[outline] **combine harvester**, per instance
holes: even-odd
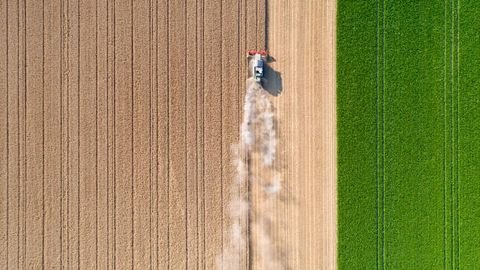
[[[264,68],[266,60],[267,60],[268,54],[266,50],[259,50],[261,51],[253,50],[249,50],[248,52],[249,66],[249,77],[253,77],[256,83],[260,84],[263,82],[264,76]]]

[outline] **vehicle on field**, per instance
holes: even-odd
[[[250,62],[250,72],[251,74],[254,78],[257,83],[261,83],[264,76],[264,69],[266,58],[268,54],[265,50],[255,51],[257,50],[250,50],[249,52],[248,50],[248,55]]]

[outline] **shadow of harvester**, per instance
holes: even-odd
[[[276,96],[280,95],[283,90],[283,85],[282,80],[281,73],[273,69],[268,63],[274,62],[275,60],[274,58],[269,56],[268,60],[267,58],[267,63],[264,67],[264,77],[262,81],[262,85],[265,90],[270,94],[274,96]]]

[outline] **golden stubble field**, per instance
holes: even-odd
[[[270,66],[281,74],[282,94],[270,97],[275,109],[277,138],[277,157],[274,167],[283,185],[278,197],[266,205],[258,190],[252,189],[252,217],[259,215],[272,220],[267,229],[272,248],[272,257],[279,258],[283,267],[290,269],[334,269],[336,252],[336,195],[335,90],[335,1],[252,0],[120,1],[10,1],[0,2],[0,84],[0,269],[51,269],[79,267],[83,269],[149,269],[215,269],[223,247],[228,240],[230,192],[233,180],[231,145],[238,141],[247,73],[246,49],[261,49],[266,46],[275,60]],[[242,269],[265,269],[265,258],[258,251],[255,237],[250,237],[240,263]],[[251,173],[261,177],[270,175],[253,155],[249,169]],[[245,185],[239,189],[245,194],[249,188]]]

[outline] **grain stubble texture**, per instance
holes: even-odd
[[[247,72],[238,63],[243,60],[245,45],[239,50],[246,32],[256,33],[251,37],[256,45],[257,19],[246,21],[246,2],[237,4],[230,1],[50,1],[9,1],[1,1],[1,104],[0,163],[1,173],[0,228],[1,233],[0,268],[51,269],[79,267],[83,269],[120,269],[134,267],[138,269],[212,269],[222,248],[223,228],[229,224],[225,212],[230,175],[229,146],[238,136],[238,122],[240,87]]]
[[[336,1],[267,1],[267,30],[266,35],[269,52],[277,60],[270,65],[282,75],[283,91],[278,97],[272,98],[276,112],[278,133],[277,160],[274,166],[281,172],[283,180],[281,198],[272,211],[276,222],[273,226],[272,237],[278,247],[279,256],[285,256],[289,269],[336,269],[336,130],[335,59]],[[262,168],[253,168],[261,173]]]
[[[229,224],[228,205],[233,171],[230,146],[237,141],[247,74],[245,53],[246,49],[263,49],[267,42],[272,53],[278,60],[274,65],[284,79],[284,93],[274,101],[278,111],[280,140],[279,162],[291,203],[280,205],[274,214],[287,221],[274,234],[289,246],[288,258],[293,269],[329,269],[334,267],[335,247],[334,168],[334,79],[334,2],[242,0],[237,2],[222,0],[186,1],[99,1],[7,0],[0,3],[0,269],[61,269],[78,267],[84,269],[214,269],[227,235],[225,231]],[[251,257],[247,251],[241,263],[248,270]]]

